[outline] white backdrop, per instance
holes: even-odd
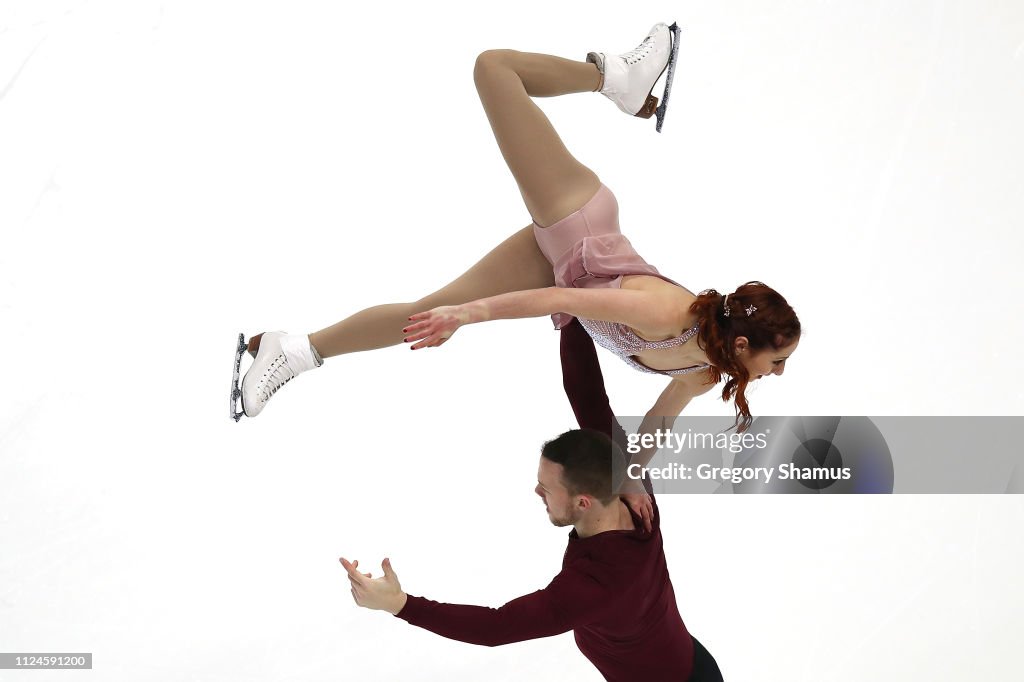
[[[0,671],[3,680],[598,680],[569,635],[490,649],[452,642],[352,603],[338,555],[373,564],[390,555],[406,590],[438,600],[495,605],[543,586],[558,571],[566,530],[552,528],[532,491],[540,443],[575,425],[560,386],[556,334],[546,318],[464,328],[446,347],[412,354],[404,347],[334,359],[285,388],[258,419],[233,423],[225,408],[234,339],[270,328],[309,333],[371,304],[417,298],[450,280],[529,219],[475,97],[471,68],[479,51],[500,46],[582,59],[589,50],[626,52],[660,19],[683,26],[679,68],[663,135],[593,93],[540,101],[570,149],[618,194],[623,230],[649,262],[693,290],[759,279],[782,291],[799,313],[806,333],[783,378],[764,379],[749,396],[755,414],[951,415],[1022,414],[1020,229],[1024,221],[1024,6],[1010,1],[641,3],[603,2],[430,3],[88,2],[5,2],[0,9],[0,345],[4,360],[0,412],[0,651],[94,652],[94,671],[70,673]],[[733,680],[1018,680],[1017,646],[1024,621],[1020,496],[853,497],[662,497],[666,550],[683,617]],[[663,385],[602,355],[614,408],[641,415]],[[687,408],[694,414],[731,414],[711,392]]]

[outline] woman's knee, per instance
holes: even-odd
[[[514,55],[517,51],[508,49],[491,49],[480,53],[477,58],[474,67],[474,80],[478,85],[497,69],[508,68],[511,64]]]

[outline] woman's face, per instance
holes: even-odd
[[[737,357],[750,374],[751,381],[770,375],[777,375],[781,376],[784,372],[787,360],[796,349],[799,344],[799,338],[789,345],[776,351],[771,348],[755,352],[751,351],[746,337],[737,337],[736,344]]]

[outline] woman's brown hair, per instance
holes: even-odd
[[[793,309],[777,291],[758,281],[749,281],[728,296],[728,316],[725,307],[726,297],[713,289],[703,291],[689,309],[699,316],[698,345],[706,354],[711,364],[710,371],[716,384],[726,373],[730,377],[723,389],[722,398],[725,402],[735,396],[736,425],[741,432],[747,430],[753,419],[744,393],[751,377],[734,352],[734,340],[741,336],[748,338],[751,353],[769,349],[778,350],[792,344],[801,335],[801,325]]]

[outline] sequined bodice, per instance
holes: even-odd
[[[671,348],[679,346],[690,340],[699,331],[699,326],[694,326],[675,338],[659,341],[648,341],[638,336],[626,325],[619,323],[579,318],[580,322],[596,343],[615,354],[628,364],[642,372],[667,375],[679,375],[700,371],[710,366],[706,363],[672,370],[656,370],[648,367],[636,360],[633,356],[645,351]]]

